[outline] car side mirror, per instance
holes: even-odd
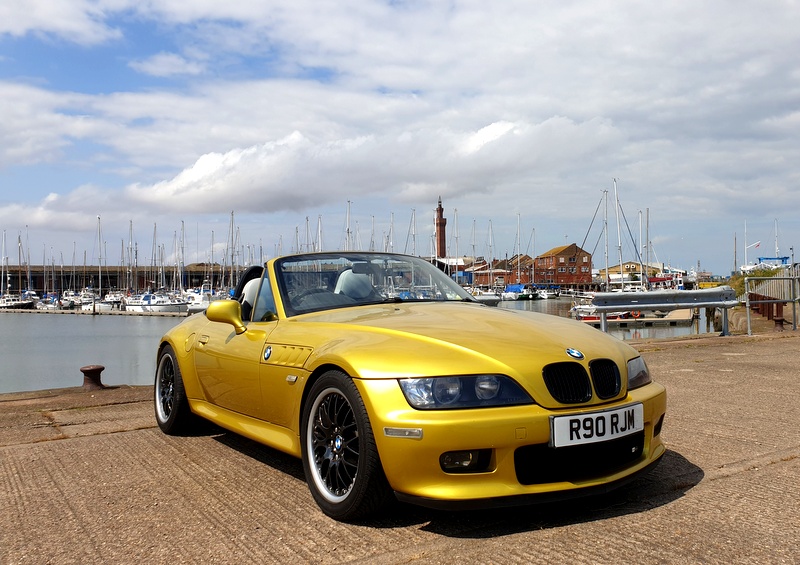
[[[232,325],[237,335],[246,332],[246,327],[243,322],[242,317],[241,305],[238,301],[232,300],[218,300],[210,303],[206,311],[206,316],[210,321],[224,323]]]

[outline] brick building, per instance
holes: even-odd
[[[537,256],[534,261],[535,265],[534,282],[540,284],[577,285],[592,284],[592,259],[591,254],[585,251],[573,243],[573,244],[557,247]]]

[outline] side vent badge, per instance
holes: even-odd
[[[267,361],[271,356],[272,352],[272,348],[271,346],[267,346],[267,347],[264,351],[264,360]]]

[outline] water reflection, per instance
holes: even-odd
[[[1,313],[0,318],[0,345],[2,368],[0,372],[0,393],[41,390],[79,386],[83,384],[83,376],[79,369],[84,365],[99,364],[107,367],[102,374],[102,382],[107,385],[129,384],[134,385],[151,384],[154,376],[156,350],[159,338],[171,327],[180,322],[182,318],[146,316],[99,316],[68,314],[39,314]]]

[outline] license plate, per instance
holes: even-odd
[[[616,409],[596,412],[551,417],[551,446],[556,447],[562,447],[602,442],[611,440],[644,430],[643,405],[639,403]]]

